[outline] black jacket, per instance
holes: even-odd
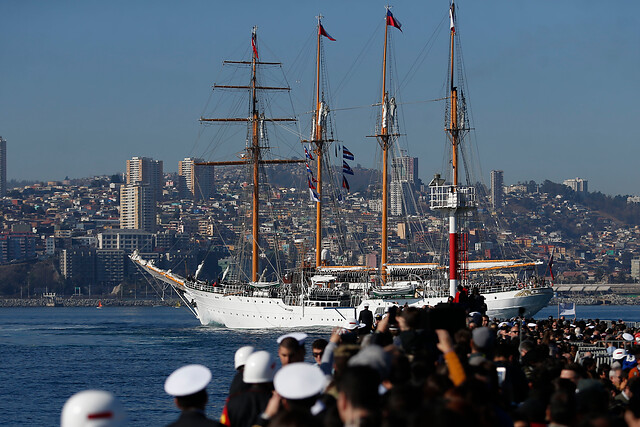
[[[196,410],[188,410],[182,412],[179,418],[174,422],[168,425],[167,427],[222,427],[222,424],[216,421],[207,418],[204,412]]]

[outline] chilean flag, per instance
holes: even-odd
[[[316,202],[320,203],[320,199],[318,193],[314,190],[310,188],[309,190],[310,194],[310,200]]]
[[[347,162],[343,160],[343,173],[349,174],[350,175],[354,175],[354,173],[352,169],[350,167]]]
[[[343,158],[349,160],[354,160],[354,156],[344,145],[343,147]]]
[[[390,10],[387,10],[386,23],[386,24],[397,28],[402,32],[401,25],[401,23],[395,18]]]
[[[337,41],[333,38],[327,33],[321,23],[319,26],[319,34],[326,37],[330,40],[333,41]]]
[[[343,176],[342,185],[342,187],[346,189],[348,191],[350,190],[348,181],[347,180],[345,176]]]

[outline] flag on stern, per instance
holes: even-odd
[[[559,303],[558,306],[558,317],[561,316],[576,316],[576,310],[575,303]]]

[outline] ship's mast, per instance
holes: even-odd
[[[450,8],[450,109],[450,126],[448,130],[452,146],[452,175],[453,185],[451,190],[454,194],[458,192],[458,163],[457,159],[459,139],[457,101],[457,89],[454,82],[455,34],[455,6],[452,1]],[[451,209],[449,212],[449,275],[450,295],[455,296],[458,284],[457,269],[458,271],[457,254],[457,209]]]
[[[382,150],[382,160],[383,164],[382,177],[382,222],[380,274],[381,274],[382,283],[386,283],[386,269],[388,249],[387,250],[388,236],[388,160],[389,149],[393,142],[389,134],[389,116],[391,112],[389,110],[389,101],[386,86],[387,49],[389,18],[388,19],[390,7],[386,6],[387,13],[385,17],[385,29],[383,55],[382,95],[381,105],[382,107],[381,115],[382,117],[381,122],[380,133],[376,135]]]
[[[458,217],[461,213],[476,208],[475,188],[470,186],[462,186],[459,182],[459,163],[458,154],[462,140],[463,132],[467,130],[464,123],[460,123],[459,100],[458,89],[455,84],[455,44],[456,38],[455,6],[452,0],[449,11],[450,19],[450,47],[449,56],[450,78],[449,111],[450,115],[446,130],[451,143],[452,155],[452,185],[447,185],[438,176],[432,182],[430,190],[430,204],[432,209],[440,209],[448,213],[449,219],[449,288],[451,296],[455,296],[460,278],[460,267],[458,257],[459,250],[458,245]]]
[[[257,49],[257,27],[252,28],[252,60],[251,68],[252,72],[251,79],[251,98],[252,108],[251,115],[252,137],[252,145],[248,148],[251,154],[253,170],[253,186],[252,209],[252,281],[256,282],[258,277],[259,265],[259,191],[260,184],[259,177],[259,163],[261,155],[261,151],[259,133],[259,120],[256,75],[256,71],[258,58]]]
[[[259,169],[261,164],[275,164],[302,163],[304,160],[268,160],[262,159],[262,151],[269,147],[261,146],[260,128],[261,122],[268,121],[274,122],[287,121],[295,121],[295,118],[268,118],[260,117],[258,92],[264,90],[289,91],[290,87],[273,87],[259,86],[257,80],[258,65],[280,65],[279,63],[263,62],[259,61],[257,46],[257,27],[253,27],[251,37],[252,57],[250,62],[244,61],[224,61],[229,64],[247,64],[251,66],[251,80],[249,86],[214,85],[214,88],[249,90],[251,95],[250,117],[246,118],[200,118],[201,122],[248,122],[251,132],[250,144],[246,147],[247,153],[246,160],[198,163],[197,165],[207,165],[211,166],[222,165],[242,165],[251,164],[253,176],[252,211],[252,263],[251,282],[257,282],[259,275],[259,193],[260,188]]]
[[[316,88],[316,106],[314,121],[314,129],[313,142],[315,146],[315,153],[317,157],[317,185],[316,187],[319,200],[322,201],[322,179],[323,153],[324,147],[322,113],[322,104],[320,86],[321,60],[321,23],[322,15],[318,15],[317,48]],[[316,203],[316,267],[320,267],[322,263],[321,255],[322,247],[322,203]]]

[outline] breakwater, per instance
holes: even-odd
[[[563,303],[572,302],[578,305],[640,305],[640,297],[632,295],[622,295],[611,293],[612,294],[598,295],[572,295],[562,294],[555,297],[550,300],[549,305],[556,305],[559,303]]]
[[[115,306],[119,307],[134,306],[148,307],[157,306],[174,306],[178,303],[178,299],[129,299],[107,298],[84,298],[64,297],[48,298],[43,297],[39,298],[0,298],[0,308],[17,307],[44,307],[48,306],[59,307],[97,307],[100,302],[103,307]]]

